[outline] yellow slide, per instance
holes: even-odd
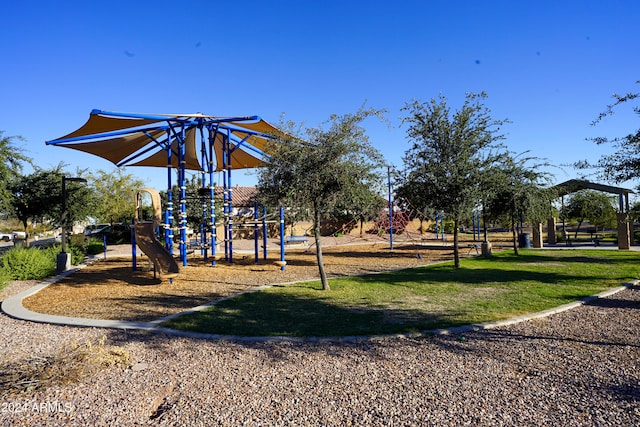
[[[146,188],[137,191],[135,196],[136,206],[136,210],[134,224],[135,237],[138,247],[145,253],[153,263],[161,278],[174,278],[179,272],[179,266],[174,258],[157,239],[155,235],[155,231],[161,220],[161,206],[159,193],[154,189]],[[140,221],[140,194],[145,192],[151,195],[154,217],[153,221]]]

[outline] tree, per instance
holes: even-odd
[[[395,204],[402,210],[410,213],[410,220],[418,219],[420,222],[420,234],[424,234],[424,221],[429,219],[434,220],[438,213],[434,208],[428,205],[423,205],[419,207],[414,206],[412,201],[420,200],[422,196],[422,191],[420,187],[413,185],[404,177],[399,177],[396,173],[395,187]]]
[[[574,238],[577,238],[582,223],[586,220],[597,229],[599,227],[603,228],[614,224],[616,219],[614,205],[615,199],[601,192],[588,190],[582,190],[571,195],[567,203],[565,203],[562,209],[561,214],[564,219],[574,219],[578,221],[578,225],[576,229]]]
[[[479,184],[483,173],[496,161],[497,157],[494,151],[500,148],[498,141],[504,138],[499,132],[501,127],[507,121],[491,119],[490,112],[482,103],[488,97],[484,92],[479,94],[467,94],[461,110],[452,113],[447,105],[447,100],[443,96],[424,103],[414,101],[403,108],[409,114],[402,122],[410,124],[406,134],[412,146],[406,151],[403,159],[405,170],[401,187],[413,187],[403,189],[403,193],[413,198],[409,201],[418,209],[431,208],[438,212],[443,212],[454,221],[454,262],[456,269],[460,267],[458,237],[459,225],[464,218],[468,217],[480,198]]]
[[[602,156],[596,163],[592,163],[587,160],[574,163],[574,166],[580,169],[597,169],[602,178],[618,183],[626,181],[640,178],[640,127],[637,130],[624,136],[613,137],[613,138],[604,137],[586,138],[599,145],[607,144],[611,144],[616,150],[614,154]],[[621,105],[631,103],[640,99],[640,92],[630,92],[624,95],[614,94],[613,97],[615,101],[607,106],[591,124],[596,125],[605,118],[614,114],[614,109]],[[635,113],[640,115],[640,106],[633,106],[632,109]],[[635,83],[640,84],[640,80]]]
[[[631,207],[629,212],[630,216],[630,220],[634,222],[640,222],[640,201],[636,201]]]
[[[119,222],[130,222],[134,214],[135,208],[134,195],[137,190],[146,187],[143,181],[126,172],[125,168],[117,168],[111,172],[100,170],[87,174],[88,186],[93,189],[96,200],[92,215],[97,221],[112,224]]]
[[[55,226],[59,226],[62,215],[62,178],[65,174],[60,165],[50,170],[36,168],[32,174],[13,178],[9,186],[11,193],[11,204],[15,217],[22,223],[28,239],[30,227],[37,223],[49,222]],[[84,185],[71,181],[67,181],[67,218],[68,224],[86,218],[91,211],[92,203],[92,191]],[[83,173],[76,173],[75,176],[81,176]]]
[[[7,186],[7,184],[20,175],[23,169],[23,163],[31,164],[31,159],[24,155],[21,149],[16,146],[15,141],[25,141],[21,136],[4,136],[4,132],[0,130],[0,211],[6,213],[10,208],[11,193]]]
[[[380,196],[380,188],[371,187],[369,182],[355,183],[355,185],[345,197],[337,202],[335,210],[332,215],[335,219],[350,223],[359,222],[360,233],[360,237],[363,237],[364,231],[364,222],[373,220],[377,217],[387,204],[386,200]]]
[[[527,222],[532,223],[540,223],[550,216],[551,204],[556,195],[549,186],[551,179],[550,174],[544,171],[543,166],[547,166],[547,162],[538,162],[538,159],[531,157],[512,156],[511,153],[505,153],[497,164],[490,168],[484,177],[483,188],[483,214],[494,220],[502,219],[508,223],[512,233],[512,242],[514,253],[518,256],[517,228],[519,223]],[[537,162],[531,164],[532,160]]]
[[[329,286],[324,268],[320,235],[320,223],[323,218],[328,218],[341,203],[354,199],[354,195],[365,185],[372,189],[379,188],[379,175],[375,172],[382,164],[381,155],[369,142],[361,123],[367,118],[373,116],[382,117],[382,111],[361,108],[354,114],[347,114],[342,116],[332,115],[329,120],[319,127],[306,129],[306,141],[298,137],[277,137],[268,147],[269,158],[258,174],[258,189],[261,198],[270,204],[310,210],[312,217],[317,261],[323,290],[328,290]],[[289,130],[291,135],[295,133],[293,124],[289,122],[283,126]]]

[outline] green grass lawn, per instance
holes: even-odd
[[[449,263],[386,273],[330,280],[331,291],[321,291],[319,281],[306,282],[272,287],[263,291],[245,294],[219,303],[202,312],[178,317],[162,325],[170,328],[216,334],[255,336],[338,336],[405,333],[504,319],[550,308],[580,299],[638,278],[640,271],[640,253],[630,251],[580,250],[521,250],[518,258],[510,252],[497,253],[492,259],[474,258],[461,260],[461,268],[457,270]]]

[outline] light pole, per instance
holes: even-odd
[[[393,251],[393,208],[392,197],[391,174],[391,167],[387,164],[388,186],[388,197],[389,219],[389,249]]]
[[[66,176],[62,176],[62,202],[61,225],[62,234],[61,235],[61,253],[57,255],[57,270],[59,273],[70,269],[71,263],[71,257],[66,251],[66,240],[67,216],[67,196],[66,181],[87,183],[87,179],[76,177],[67,178]]]

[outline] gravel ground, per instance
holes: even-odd
[[[322,342],[318,343],[211,341],[88,328],[84,329],[23,322],[0,315],[3,377],[12,373],[6,371],[58,353],[70,344],[97,340],[106,335],[108,344],[119,346],[133,357],[128,367],[106,367],[72,384],[54,384],[40,390],[0,395],[0,425],[97,425],[102,426],[159,425],[192,426],[229,425],[476,425],[543,426],[640,425],[640,288],[635,287],[576,309],[545,318],[497,329],[452,336],[382,339],[348,343]],[[0,293],[0,299],[25,289],[30,283],[15,283]]]

